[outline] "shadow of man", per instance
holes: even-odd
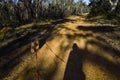
[[[62,80],[85,80],[85,75],[83,71],[82,70],[82,64],[84,56],[85,55],[83,50],[79,49],[76,43],[74,43],[72,49],[73,49],[70,53],[66,67],[65,74],[64,75],[64,79]]]

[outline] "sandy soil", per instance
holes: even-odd
[[[44,44],[41,42],[39,43],[44,45],[39,49],[39,50],[37,54],[37,63],[36,60],[35,54],[30,53],[30,55],[26,55],[24,59],[23,60],[25,61],[21,61],[19,65],[18,65],[4,78],[1,80],[38,80],[38,76],[36,74],[36,65],[39,72],[39,76],[40,80],[120,80],[120,51],[115,49],[112,47],[105,41],[101,39],[104,35],[104,33],[111,33],[115,32],[114,27],[115,29],[115,26],[110,24],[96,24],[92,22],[85,22],[85,17],[76,16],[72,16],[66,19],[68,20],[60,23],[55,24],[54,28],[51,32]]]

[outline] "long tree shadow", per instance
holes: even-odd
[[[120,74],[120,61],[117,59],[120,59],[120,51],[117,50],[112,48],[111,46],[98,42],[100,41],[88,40],[86,44],[92,45],[94,48],[95,46],[100,48],[101,49],[101,53],[99,50],[97,50],[94,52],[93,53],[90,49],[88,52],[87,56],[86,57],[87,61],[89,61],[94,65],[99,66],[102,70],[103,72],[104,70],[105,74],[112,74],[112,76],[115,76],[115,80],[119,80],[120,79],[119,75],[120,76],[119,72]],[[112,57],[114,59],[109,60],[108,57]],[[102,51],[102,50],[106,52],[105,53],[103,52]],[[108,55],[107,56],[107,57],[104,56]]]
[[[18,65],[21,61],[20,61],[22,57],[23,56],[27,54],[27,55],[31,55],[27,53],[30,53],[30,48],[31,38],[36,37],[34,36],[38,36],[39,41],[40,45],[39,43],[40,48],[45,44],[47,40],[51,35],[54,30],[56,30],[55,26],[58,24],[63,23],[70,21],[69,19],[64,19],[62,20],[61,20],[54,22],[50,23],[52,24],[38,25],[33,25],[28,32],[26,30],[25,34],[20,34],[22,33],[18,34],[20,33],[16,34],[16,36],[17,38],[6,45],[1,47],[0,48],[0,79],[4,78],[7,75],[11,72],[14,67]],[[27,47],[25,47],[25,49],[21,51],[20,49],[24,47],[25,46],[27,45]]]
[[[118,64],[120,63],[116,64],[110,61],[106,58],[102,57],[105,55],[100,55],[96,54],[99,52],[95,52],[94,54],[90,52],[89,51],[89,55],[88,53],[86,58],[87,60],[88,61],[92,63],[92,65],[96,66],[100,66],[99,67],[105,74],[109,74],[106,76],[111,75],[113,75],[111,76],[109,76],[113,78],[114,75],[114,77],[116,79],[110,79],[113,80],[119,80],[120,78],[120,73],[119,75],[120,71],[120,64]],[[102,78],[102,77],[101,76],[101,78]]]
[[[40,45],[39,43],[40,49],[46,41],[49,36],[50,36],[50,32],[49,30],[53,29],[51,28],[46,27],[46,25],[43,25],[41,26],[45,28],[37,28],[35,29],[39,31],[33,32],[28,33],[22,37],[19,38],[13,41],[5,46],[1,47],[0,50],[0,55],[1,59],[0,60],[1,60],[0,65],[0,78],[5,76],[2,75],[8,74],[10,71],[11,70],[22,61],[20,61],[22,57],[22,56],[26,55],[30,55],[31,51],[30,53],[30,48],[31,38],[39,34],[38,33],[40,30],[42,33],[42,29],[43,31],[45,30],[49,32],[46,34],[40,35],[39,42],[40,40]],[[33,27],[35,27],[34,25]]]
[[[53,25],[52,27],[51,24],[49,25],[41,25],[40,27],[35,25],[35,26],[32,27],[31,31],[25,34],[24,36],[20,37],[13,41],[7,44],[7,45],[0,48],[0,55],[1,59],[0,66],[0,78],[3,78],[11,72],[14,67],[18,65],[21,61],[20,61],[22,57],[22,56],[26,55],[30,55],[30,48],[31,38],[37,36],[38,36],[40,44],[39,43],[40,48],[43,46],[49,36],[50,36],[53,29]],[[24,48],[25,45],[26,46],[24,50],[21,49]]]
[[[101,33],[110,32],[119,31],[120,30],[119,27],[107,26],[78,26],[77,29],[85,31],[91,31],[96,33],[97,32],[103,32]]]
[[[120,73],[119,75],[120,71],[120,65],[119,64],[115,64],[108,60],[102,56],[95,54],[88,54],[86,58],[89,59],[87,60],[93,63],[93,65],[99,66],[105,73],[112,74],[113,77],[114,75],[116,79],[114,80],[119,80],[120,78]],[[90,52],[89,51],[89,53],[90,53]],[[112,80],[113,80],[113,79],[112,78]]]
[[[85,54],[86,54],[85,51],[79,49],[77,45],[78,44],[73,44],[73,49],[70,53],[66,67],[66,69],[64,75],[64,80],[85,80],[85,75],[83,71],[82,70],[82,65]]]
[[[94,45],[95,45],[106,51],[111,55],[115,57],[115,56],[120,57],[120,51],[111,47],[112,46],[108,46],[104,44],[102,44],[99,42],[94,41],[90,40],[86,43],[88,43]]]

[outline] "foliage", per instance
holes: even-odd
[[[118,17],[119,14],[120,16],[120,0],[117,2],[116,2],[117,4],[113,6],[112,5],[110,2],[111,1],[114,3],[116,3],[114,2],[118,0],[113,0],[115,1],[111,0],[90,0],[90,4],[88,5],[92,8],[91,9],[89,16],[94,16],[103,15],[107,18],[110,19]],[[114,10],[113,9],[112,11],[113,7],[115,7]]]
[[[54,19],[63,18],[67,16],[75,14],[79,15],[89,11],[88,6],[81,0],[80,0],[76,3],[75,4],[74,0],[17,0],[19,1],[13,0],[0,0],[0,23],[2,26],[6,26],[6,24],[14,24],[12,23],[19,24],[24,23],[26,22],[39,20],[44,18],[47,19],[52,19],[50,18]]]

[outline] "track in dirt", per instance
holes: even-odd
[[[99,40],[104,33],[111,33],[116,31],[114,26],[113,26],[109,24],[97,24],[93,23],[85,22],[86,17],[75,16],[73,16],[66,19],[51,23],[52,24],[42,26],[42,25],[31,28],[34,30],[35,29],[36,30],[35,35],[39,35],[40,43],[40,48],[38,54],[38,59],[39,65],[38,67],[40,72],[40,76],[41,80],[78,80],[76,79],[83,80],[120,80],[120,60],[120,51],[114,49],[105,42],[106,41]],[[20,64],[15,69],[10,68],[11,73],[6,71],[7,74],[8,72],[8,76],[5,76],[4,79],[13,80],[36,80],[35,65],[35,56],[29,52],[28,51],[29,55],[27,53],[24,59],[26,61],[22,62],[19,58]],[[31,55],[33,57],[27,57]],[[5,66],[1,67],[4,69]],[[30,38],[31,36],[32,38],[32,32],[31,34]],[[43,35],[40,34],[44,33],[43,34]],[[27,43],[30,44],[30,42]]]

